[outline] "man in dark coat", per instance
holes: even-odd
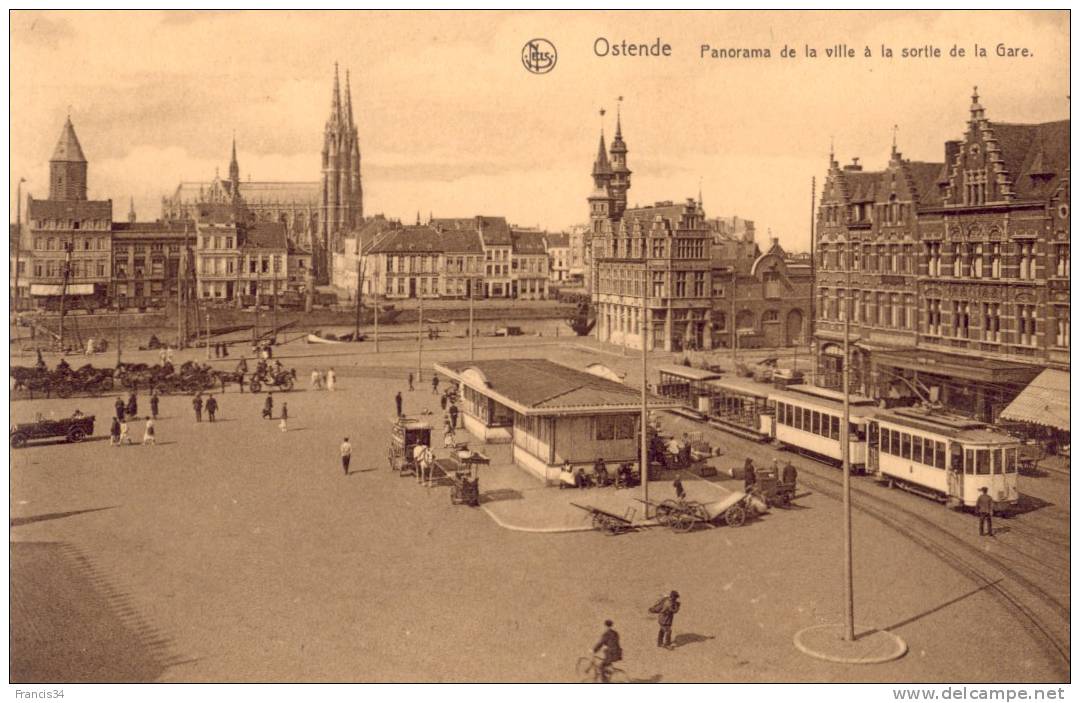
[[[673,482],[673,487],[675,491],[676,497],[679,500],[684,500],[686,496],[686,493],[680,478],[676,477]]]
[[[408,377],[408,388],[409,392],[414,390],[413,381],[413,376],[412,372],[409,372]]]
[[[606,683],[610,678],[610,664],[622,660],[622,653],[619,635],[613,627],[613,621],[605,620],[605,630],[600,639],[593,649],[593,653],[601,652],[602,659],[600,665],[601,680]]]
[[[748,457],[745,462],[744,467],[744,488],[745,492],[750,493],[756,484],[756,471],[752,459]]]
[[[669,595],[660,599],[649,611],[658,614],[659,631],[657,638],[657,646],[671,649],[671,633],[674,616],[680,609],[679,592],[672,590]]]
[[[402,414],[402,396],[400,391],[398,391],[395,396],[396,416],[401,418]]]
[[[980,493],[976,502],[976,512],[979,518],[979,536],[993,536],[992,522],[993,504],[993,500],[988,494],[988,490],[985,486],[980,489]]]
[[[782,470],[782,474],[781,479],[783,483],[794,487],[797,481],[798,472],[789,459],[786,463]]]
[[[451,428],[456,430],[458,427],[457,419],[458,420],[459,411],[456,405],[451,404],[449,408],[449,414],[450,418]]]
[[[201,394],[197,392],[194,397],[192,402],[194,411],[195,412],[196,422],[201,422],[202,418],[203,400]]]
[[[218,402],[211,393],[206,402],[206,409],[208,414],[209,420],[211,423],[215,422],[215,418],[218,407]]]
[[[272,393],[268,393],[265,399],[264,406],[262,412],[262,417],[266,419],[273,419],[273,400]]]
[[[129,396],[126,410],[128,415],[133,418],[137,416],[138,407],[136,393],[133,391]]]
[[[151,394],[150,399],[150,405],[151,413],[153,420],[158,418],[160,398],[155,389]]]
[[[114,404],[115,410],[115,415],[117,419],[123,421],[125,414],[125,404],[122,398],[118,397]]]

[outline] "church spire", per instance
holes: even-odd
[[[340,86],[338,62],[334,63],[334,78],[330,119],[331,123],[339,121],[341,117],[341,107]]]
[[[130,207],[128,215],[128,219],[129,223],[135,223],[137,219],[134,203],[133,197],[131,197],[130,202]]]
[[[348,69],[346,70],[345,93],[346,106],[345,109],[345,122],[346,126],[353,127],[353,118],[351,97],[350,73]]]

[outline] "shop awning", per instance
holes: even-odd
[[[1047,368],[1039,374],[1013,401],[1000,415],[1000,419],[1037,424],[1065,431],[1070,431],[1070,372]]]

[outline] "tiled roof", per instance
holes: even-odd
[[[277,249],[285,250],[287,246],[286,230],[284,223],[272,222],[259,222],[245,227],[245,235],[244,248]]]
[[[640,407],[641,396],[640,390],[598,376],[561,365],[546,359],[509,359],[473,361],[447,362],[440,365],[457,375],[471,368],[477,369],[487,380],[491,390],[512,402],[529,409],[542,410],[572,409],[590,407],[624,408],[630,410]],[[668,406],[672,404],[663,399],[650,397],[650,403]]]
[[[99,201],[91,200],[38,200],[30,199],[28,209],[28,220],[42,219],[82,220],[87,219],[112,219],[112,200]]]
[[[1070,120],[1036,124],[1014,124],[991,122],[989,125],[1001,151],[1005,169],[1013,183],[1013,189],[1019,199],[1040,199],[1050,196],[1069,167],[1070,133]]]
[[[565,233],[545,233],[544,237],[547,248],[565,248],[570,246],[570,241],[569,234]]]
[[[483,244],[478,232],[465,230],[451,230],[440,232],[440,238],[444,251],[454,253],[483,254]]]
[[[489,246],[505,246],[511,244],[511,238],[510,229],[505,217],[485,216],[478,216],[470,218],[435,218],[431,220],[430,225],[445,230],[455,229],[464,230],[479,230],[482,234],[484,243]]]
[[[308,205],[318,205],[321,187],[319,182],[240,181],[240,193],[245,202],[252,205],[275,203],[294,203]],[[197,202],[210,193],[214,186],[214,181],[193,182],[185,181],[179,184],[173,196],[174,201],[189,203]],[[223,191],[227,192],[231,191],[231,182],[227,180],[220,180],[216,182]]]
[[[1070,430],[1070,400],[1068,392],[1070,379],[1070,372],[1046,368],[1013,400],[999,416],[1003,419],[1031,423],[1050,427],[1066,431]]]
[[[916,201],[919,205],[926,206],[940,205],[943,201],[943,194],[938,185],[939,178],[944,167],[944,163],[907,161],[904,165],[913,180],[916,190]]]
[[[622,219],[629,225],[634,221],[638,221],[646,229],[651,228],[657,217],[661,218],[671,230],[679,228],[681,221],[690,208],[697,208],[696,203],[677,203],[666,201],[649,206],[636,207],[625,209]]]
[[[546,250],[543,233],[534,231],[520,231],[514,230],[512,233],[512,249],[515,254],[527,255],[546,254]]]
[[[431,226],[421,225],[423,226],[405,226],[391,230],[381,237],[375,245],[368,250],[372,253],[439,253],[444,251],[444,245],[441,240],[443,234]]]
[[[182,221],[170,222],[154,221],[156,222],[116,222],[112,223],[112,231],[114,238],[125,239],[136,239],[147,236],[170,236],[181,238],[188,236],[194,237],[196,230],[194,223]]]
[[[882,176],[884,175],[884,171],[842,171],[842,177],[847,189],[849,202],[874,202],[877,189]]]

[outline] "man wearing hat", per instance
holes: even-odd
[[[993,508],[993,500],[988,494],[988,490],[985,486],[980,489],[980,493],[976,502],[976,509],[979,519],[979,536],[993,536],[992,520]]]
[[[674,616],[680,609],[679,592],[672,590],[668,596],[663,597],[650,608],[650,612],[658,614],[659,631],[657,638],[657,646],[671,649],[671,633]]]
[[[613,629],[613,621],[609,619],[604,622],[606,628],[599,641],[593,648],[593,653],[601,652],[602,660],[600,664],[600,672],[601,680],[606,683],[610,678],[610,664],[622,660],[622,652],[618,633]]]

